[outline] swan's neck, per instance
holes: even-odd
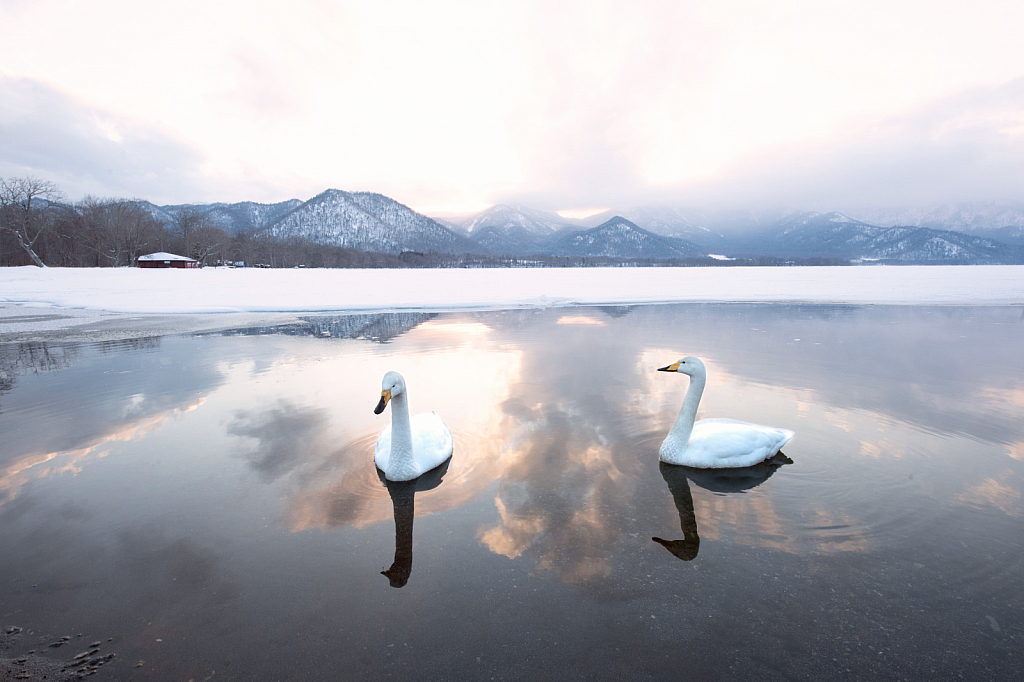
[[[413,456],[413,445],[410,418],[406,392],[403,392],[391,399],[392,418],[391,449],[388,466],[388,477],[394,480],[408,480],[405,478],[396,478],[410,472],[415,472],[416,468]]]
[[[690,376],[690,383],[680,411],[669,433],[667,440],[678,446],[685,446],[688,442],[693,429],[699,404],[706,382],[706,376],[698,375]]]

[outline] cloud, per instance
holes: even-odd
[[[381,192],[420,209],[450,210],[502,201],[556,210],[656,203],[740,204],[784,202],[826,208],[869,202],[907,203],[987,197],[1020,198],[1019,82],[1023,51],[1017,28],[1024,19],[1022,3],[995,0],[981,8],[962,3],[887,2],[827,3],[805,0],[765,3],[757,0],[601,2],[387,2],[197,3],[139,8],[121,0],[71,3],[0,3],[0,21],[20,28],[0,44],[4,75],[0,172],[33,172],[62,184],[69,193],[136,194],[161,202],[305,199],[327,187]]]
[[[186,198],[191,201],[211,200],[224,188],[203,175],[204,155],[188,144],[157,128],[80,103],[45,83],[27,78],[0,78],[0,176],[37,176],[54,182],[74,200],[86,195],[141,197],[158,202]]]
[[[996,87],[974,88],[923,106],[905,115],[891,117],[847,131],[830,144],[774,149],[743,159],[716,181],[700,187],[700,195],[713,197],[720,202],[740,200],[753,203],[784,203],[825,210],[894,205],[918,205],[954,201],[1024,200],[1024,77]]]
[[[974,88],[928,103],[906,114],[861,121],[826,138],[798,140],[746,152],[710,176],[671,183],[654,183],[647,179],[621,125],[628,113],[600,107],[554,137],[549,146],[563,151],[536,158],[537,177],[544,178],[543,186],[533,191],[508,193],[502,200],[527,204],[588,206],[613,204],[620,207],[659,204],[728,208],[788,206],[824,211],[958,202],[1024,200],[1024,77],[996,86]]]

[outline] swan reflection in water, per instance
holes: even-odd
[[[381,470],[377,470],[380,480],[387,488],[393,503],[395,526],[395,553],[393,565],[380,573],[388,577],[391,587],[401,588],[408,582],[412,568],[413,526],[415,506],[414,499],[416,493],[434,489],[440,485],[450,463],[450,458],[439,466],[410,481],[388,481]]]
[[[700,542],[695,513],[689,482],[715,493],[740,493],[758,486],[774,474],[777,469],[785,464],[792,464],[793,460],[780,452],[770,459],[751,467],[718,469],[701,469],[659,462],[659,469],[670,490],[679,515],[683,538],[678,540],[666,540],[656,536],[651,539],[683,561],[691,561],[698,555]]]

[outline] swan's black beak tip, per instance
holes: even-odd
[[[671,366],[671,365],[660,368],[658,368],[657,371],[667,372],[672,371]]]
[[[378,415],[382,413],[386,407],[387,401],[383,395],[374,410],[374,414]]]

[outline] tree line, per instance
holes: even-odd
[[[68,203],[62,193],[53,182],[28,177],[0,179],[0,266],[25,265],[78,267],[135,266],[139,256],[156,251],[171,251],[205,261],[223,249],[229,238],[222,230],[210,225],[195,208],[187,207],[175,213],[173,225],[166,225],[154,218],[142,203],[136,200],[87,197],[75,203]]]
[[[141,200],[87,197],[75,203],[69,202],[54,183],[34,177],[0,179],[0,266],[107,267],[136,266],[140,256],[155,252],[167,252],[190,257],[205,265],[243,261],[247,266],[329,268],[459,267],[460,256],[434,253],[384,254],[343,247],[317,244],[304,237],[281,238],[259,231],[244,231],[231,235],[211,222],[200,208],[187,206],[174,210],[170,224],[156,219]]]
[[[75,203],[68,202],[55,183],[30,177],[0,179],[0,266],[122,267],[136,265],[140,255],[163,251],[191,257],[204,265],[242,261],[249,265],[260,264],[272,267],[403,267],[405,263],[400,256],[368,253],[356,250],[315,244],[304,238],[278,238],[262,232],[242,232],[233,236],[213,224],[199,208],[188,206],[173,211],[170,224],[156,219],[141,200],[87,197]]]
[[[630,266],[635,267],[719,267],[801,265],[846,265],[849,261],[831,258],[787,259],[765,257],[727,261],[708,258],[654,259],[537,255],[527,257],[503,255],[424,253],[408,251],[398,254],[377,253],[344,247],[317,244],[304,237],[278,238],[264,231],[242,231],[232,236],[212,223],[200,208],[185,205],[174,210],[169,224],[155,218],[142,200],[88,197],[70,204],[54,183],[31,177],[0,179],[0,266],[120,267],[136,265],[140,256],[155,252],[168,252],[193,258],[204,265],[243,261],[247,266],[327,268],[580,267]]]

